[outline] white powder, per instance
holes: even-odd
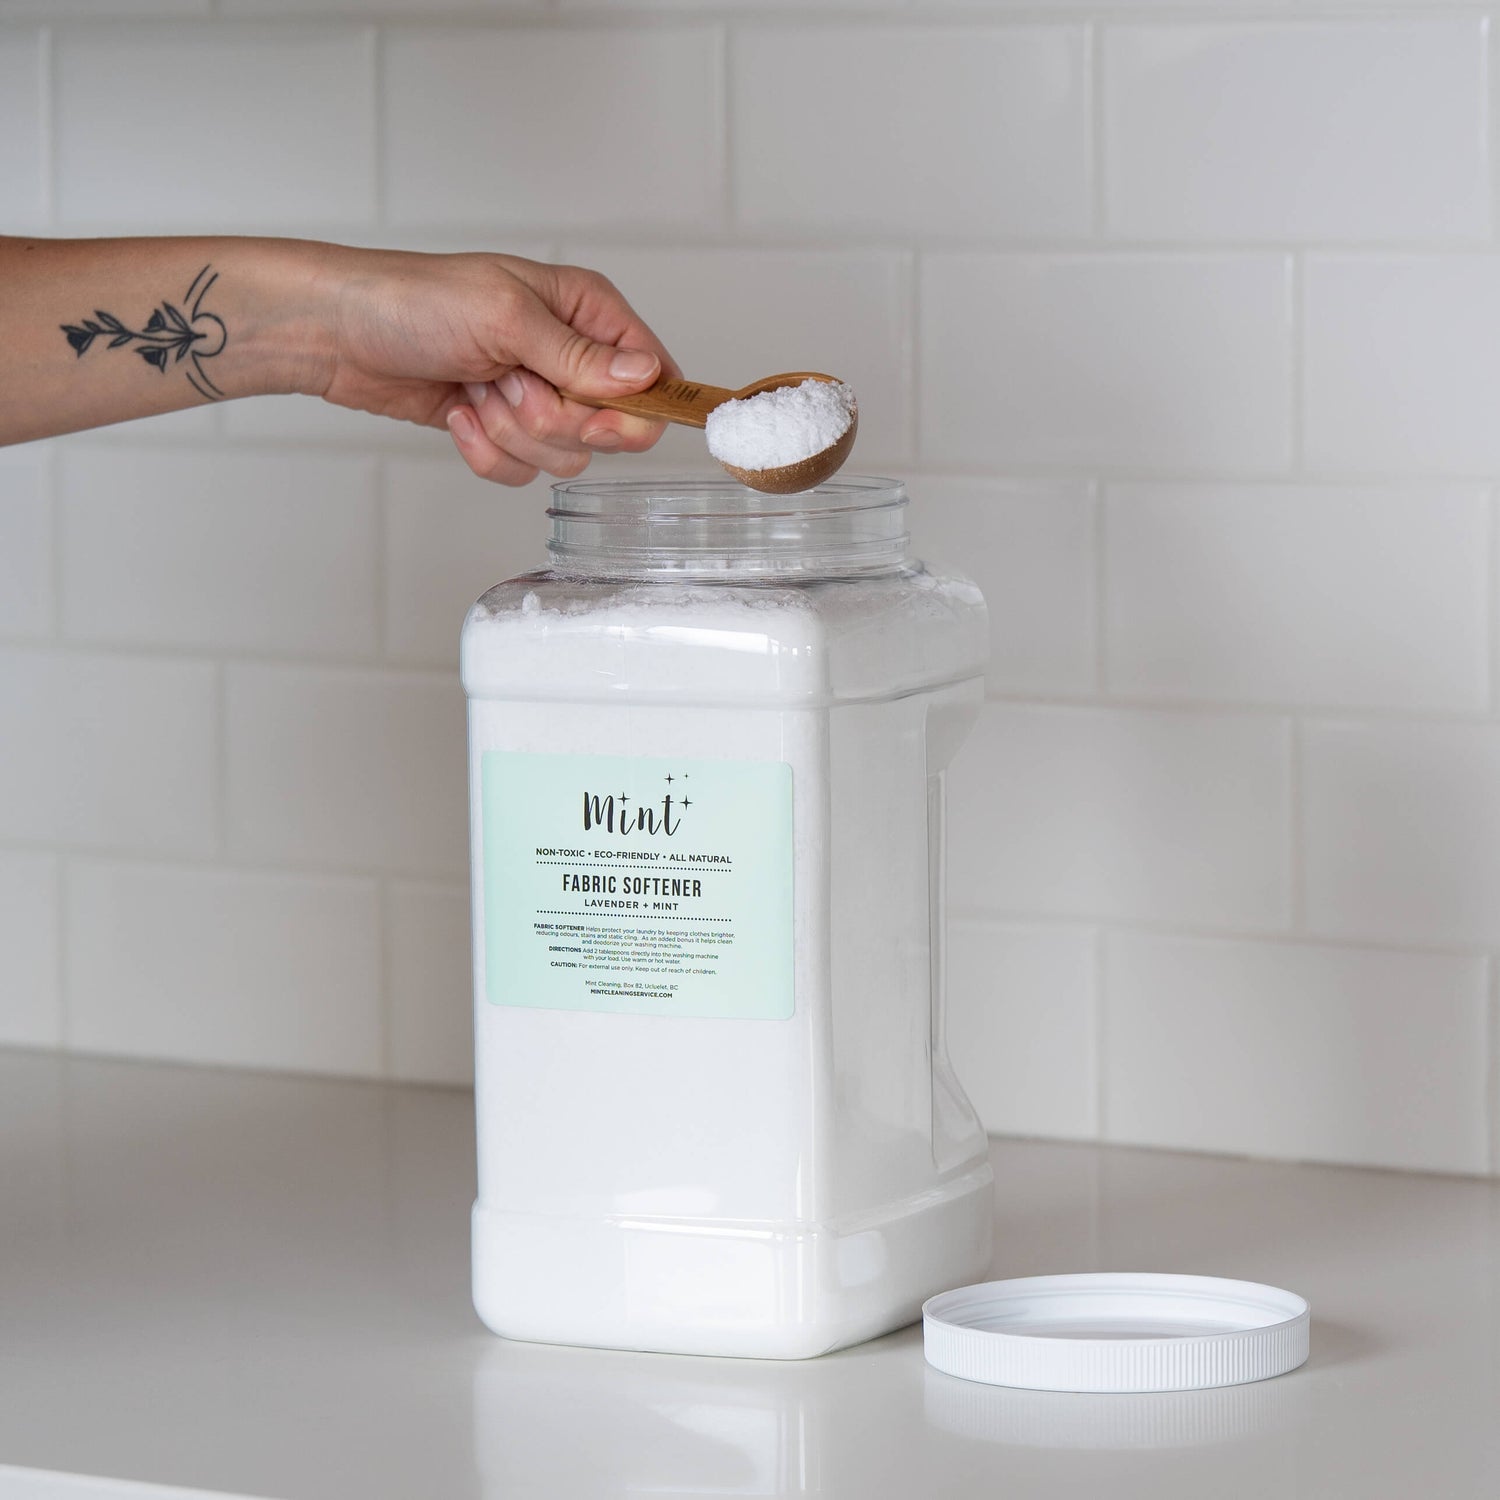
[[[917,572],[866,579],[746,586],[521,579],[493,591],[472,611],[461,650],[470,706],[479,1190],[474,1219],[474,1303],[495,1331],[527,1339],[706,1354],[802,1357],[870,1337],[911,1319],[925,1294],[976,1278],[986,1265],[989,1193],[983,1134],[934,1039],[928,984],[941,965],[933,953],[928,882],[939,775],[977,712],[985,638],[983,608],[972,585]],[[513,951],[486,952],[484,756],[492,752],[778,763],[790,768],[793,1013],[782,1019],[700,1018],[491,1003],[488,965],[515,965]]]
[[[707,449],[717,461],[740,468],[758,470],[785,466],[811,457],[832,447],[847,431],[854,418],[856,402],[853,390],[846,384],[809,379],[796,386],[776,388],[744,399],[727,401],[714,409],[706,420]]]

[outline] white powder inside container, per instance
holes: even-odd
[[[893,577],[737,588],[698,583],[578,587],[538,578],[500,587],[473,611],[463,639],[464,678],[470,694],[480,1202],[475,1218],[475,1301],[492,1327],[524,1336],[698,1353],[800,1358],[891,1326],[871,1308],[916,1306],[927,1284],[957,1284],[980,1273],[986,1260],[965,1215],[988,1224],[982,1133],[933,1067],[929,1000],[933,784],[978,707],[985,626],[976,590],[960,581],[914,571]],[[750,1021],[496,1005],[485,999],[488,964],[512,961],[487,952],[482,761],[490,751],[785,763],[792,785],[793,1013],[780,1021]],[[881,1224],[879,1254],[856,1277],[819,1268],[854,1264],[844,1236],[873,1218]],[[923,1219],[938,1182],[955,1220]]]
[[[706,424],[707,447],[712,456],[721,463],[744,469],[758,470],[781,467],[802,461],[831,448],[848,430],[854,418],[856,402],[853,390],[847,384],[811,379],[794,386],[777,388],[721,404],[709,414]]]

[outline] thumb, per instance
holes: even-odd
[[[517,360],[562,391],[572,391],[585,396],[606,397],[637,392],[652,384],[661,373],[661,361],[653,351],[621,348],[598,342],[557,319],[540,298],[532,294],[522,301],[512,342]]]

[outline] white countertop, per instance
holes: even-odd
[[[638,1355],[506,1343],[484,1332],[468,1306],[467,1240],[473,1171],[471,1098],[457,1092],[0,1053],[0,1466],[104,1475],[277,1500],[587,1500],[596,1496],[826,1495],[861,1500],[1014,1495],[1156,1500],[1283,1496],[1461,1500],[1500,1493],[1500,1184],[1054,1144],[996,1142],[998,1275],[1096,1269],[1163,1269],[1271,1281],[1313,1302],[1312,1359],[1302,1371],[1256,1386],[1165,1396],[1080,1396],[1009,1391],[956,1381],[924,1366],[918,1329],[799,1365]],[[72,1493],[0,1469],[0,1498]]]

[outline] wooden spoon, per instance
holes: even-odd
[[[792,372],[770,376],[736,390],[665,377],[643,392],[612,398],[598,398],[565,391],[564,397],[592,407],[605,408],[704,429],[709,413],[723,403],[811,380],[839,383],[835,377],[815,372]],[[820,452],[787,465],[761,469],[746,469],[725,463],[721,466],[734,478],[746,486],[766,493],[789,494],[814,488],[832,476],[847,460],[854,442],[858,420],[857,408],[846,431],[834,444]]]

